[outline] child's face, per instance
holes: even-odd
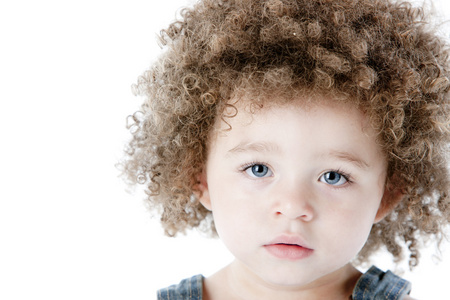
[[[262,109],[253,114],[238,106],[239,112],[236,117],[227,120],[233,129],[224,131],[229,126],[221,122],[219,130],[211,139],[205,173],[202,178],[203,195],[200,200],[208,209],[212,210],[217,231],[222,240],[236,258],[235,264],[270,284],[304,286],[343,268],[358,253],[365,243],[373,223],[381,217],[382,213],[377,214],[384,192],[387,164],[385,158],[376,142],[375,135],[363,114],[353,106],[322,101],[320,105],[315,105],[307,109],[299,105],[275,106]],[[295,244],[291,245],[278,245],[278,243]]]

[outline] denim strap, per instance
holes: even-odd
[[[182,280],[179,284],[169,286],[169,287],[158,290],[157,295],[158,300],[202,300],[203,284],[203,275],[197,275],[190,278]]]
[[[384,272],[374,266],[372,266],[366,273],[361,276],[356,285],[352,295],[352,300],[400,300],[411,291],[411,283],[401,278],[389,271]]]

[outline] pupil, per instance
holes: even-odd
[[[252,170],[255,176],[261,177],[265,175],[267,172],[267,167],[263,165],[254,165],[252,168]]]
[[[330,172],[327,177],[328,181],[332,182],[333,183],[337,182],[338,180],[339,182],[340,176],[340,175],[335,172]]]

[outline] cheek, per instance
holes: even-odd
[[[229,205],[218,205],[213,210],[213,216],[216,230],[222,242],[233,255],[237,256],[244,251],[242,247],[248,243],[253,231],[252,226],[254,223],[251,216],[246,215],[240,208],[231,204]]]
[[[210,194],[213,214],[215,218],[216,223],[225,223],[232,227],[234,223],[250,222],[247,221],[256,218],[256,211],[262,208],[260,198],[255,190],[249,189],[239,178],[239,177],[233,174],[232,176],[222,176],[222,180],[217,180],[220,178],[213,178],[213,184],[210,185]]]
[[[241,244],[243,244],[255,234],[258,230],[257,226],[262,222],[258,221],[262,218],[261,211],[257,208],[262,208],[262,204],[253,203],[258,201],[257,197],[250,197],[241,192],[229,188],[229,186],[215,190],[211,195],[212,203],[212,211],[216,229],[220,238],[229,249],[233,251],[233,249]]]
[[[328,215],[327,224],[330,247],[336,248],[348,253],[350,258],[351,258],[359,252],[366,242],[371,230],[376,213],[376,208],[372,205],[363,208],[360,206],[336,209]],[[324,227],[323,230],[327,230]]]
[[[245,201],[238,201],[235,194],[233,193],[232,189],[219,188],[218,190],[214,191],[211,195],[212,212],[216,228],[220,237],[223,239],[226,235],[231,234],[236,231],[236,229],[242,226],[241,221],[246,210],[244,209]]]

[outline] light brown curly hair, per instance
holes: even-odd
[[[449,177],[448,163],[449,143],[449,111],[450,69],[448,44],[427,26],[427,17],[422,9],[413,7],[409,3],[380,0],[202,0],[193,7],[182,10],[180,19],[161,32],[160,39],[165,49],[157,62],[141,76],[135,86],[136,93],[147,96],[141,110],[128,118],[128,126],[133,136],[126,150],[127,155],[122,162],[124,174],[130,183],[144,184],[151,208],[161,208],[161,220],[166,233],[171,236],[188,228],[199,227],[211,233],[215,231],[211,214],[199,202],[195,194],[196,176],[201,172],[206,158],[208,136],[216,120],[231,117],[224,115],[230,99],[240,91],[251,94],[254,101],[268,101],[273,94],[288,101],[300,91],[323,95],[340,95],[356,104],[367,116],[378,133],[378,140],[388,160],[387,184],[395,184],[405,195],[400,204],[379,223],[374,224],[366,245],[359,254],[357,262],[365,262],[372,253],[384,245],[397,261],[402,257],[403,247],[408,247],[410,267],[417,265],[419,256],[419,240],[434,237],[439,243],[450,220]]]

